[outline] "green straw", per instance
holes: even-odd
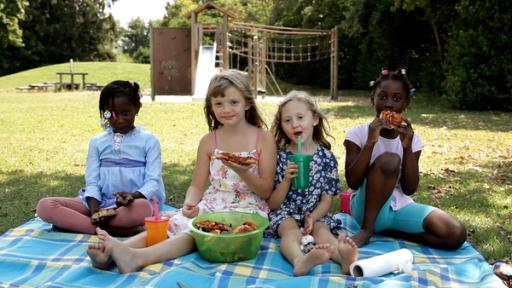
[[[301,135],[299,135],[297,139],[298,140],[297,143],[297,150],[298,154],[302,154],[302,142],[301,144],[302,140]]]

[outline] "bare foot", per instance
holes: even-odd
[[[331,245],[329,244],[319,244],[314,247],[309,253],[300,258],[295,261],[293,274],[296,276],[300,276],[305,275],[314,267],[319,264],[325,263],[329,260],[331,255],[330,251]]]
[[[373,234],[373,232],[369,230],[365,229],[362,229],[354,235],[350,237],[354,242],[357,246],[357,247],[361,247],[368,243],[369,240]]]
[[[350,271],[350,265],[357,260],[358,256],[358,251],[357,246],[353,240],[345,235],[344,233],[340,233],[338,237],[338,247],[337,249],[341,260],[341,264],[342,268],[344,274],[349,275]]]
[[[94,244],[89,244],[87,251],[87,253],[91,260],[92,264],[92,266],[99,269],[106,270],[111,266],[112,260],[111,255],[112,251],[111,247],[106,247],[101,243],[92,243]]]
[[[120,272],[124,274],[138,271],[144,267],[143,264],[137,254],[137,249],[133,249],[128,246],[124,243],[111,236],[105,231],[97,227],[97,234],[101,244],[105,246],[105,249],[111,249],[111,255],[113,260],[116,264]]]

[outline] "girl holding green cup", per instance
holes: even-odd
[[[326,119],[317,106],[306,92],[292,90],[280,104],[271,129],[275,137],[278,148],[277,167],[273,193],[267,201],[271,210],[269,214],[270,224],[268,235],[281,238],[281,252],[284,256],[294,267],[293,273],[297,276],[306,274],[315,266],[326,262],[331,259],[340,264],[345,274],[349,274],[349,265],[357,259],[357,248],[354,242],[341,232],[343,226],[340,219],[333,218],[328,212],[332,202],[332,198],[340,192],[340,187],[336,158],[330,150],[332,145],[326,138],[329,134],[326,128]],[[306,255],[301,249],[301,239],[303,235],[313,235],[316,244]]]

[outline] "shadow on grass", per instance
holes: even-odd
[[[503,258],[508,257],[512,254],[512,248],[509,244],[512,239],[512,205],[506,203],[511,203],[512,181],[510,176],[512,172],[512,163],[504,164],[500,161],[490,160],[479,166],[483,171],[471,170],[455,171],[447,169],[440,171],[444,174],[422,174],[419,189],[414,197],[417,202],[431,205],[442,209],[461,221],[465,226],[468,232],[468,241],[481,251],[485,258],[490,262]]]
[[[0,191],[0,233],[4,232],[8,229],[18,226],[25,222],[34,216],[37,203],[41,198],[49,196],[58,196],[71,197],[76,196],[78,191],[84,184],[84,179],[83,175],[70,174],[62,172],[52,173],[32,173],[21,170],[13,171],[0,171],[0,187],[3,187]]]
[[[175,207],[182,207],[183,201],[184,201],[187,188],[190,186],[192,178],[195,161],[193,161],[185,165],[174,163],[164,163],[163,168],[163,178],[167,196],[167,202],[171,205]]]
[[[408,118],[413,119],[412,124],[435,128],[461,129],[474,130],[481,130],[503,132],[510,132],[510,120],[512,117],[512,113],[508,112],[494,111],[467,111],[450,109],[437,98],[430,99],[424,96],[413,99],[409,108],[404,114]],[[365,123],[366,119],[372,116],[374,111],[367,96],[359,101],[352,101],[351,105],[347,105],[323,107],[322,110],[325,114],[331,115],[331,118],[344,119],[348,118],[353,119],[357,119],[362,118],[361,123]]]

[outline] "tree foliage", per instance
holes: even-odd
[[[20,23],[20,27],[23,31],[23,48],[15,45],[9,45],[0,52],[0,74],[26,69],[49,64],[65,62],[72,58],[76,60],[107,60],[114,59],[114,44],[118,36],[117,26],[111,15],[105,13],[106,1],[102,0],[79,0],[75,1],[61,0],[31,0],[29,5],[25,10],[25,17]]]
[[[24,9],[28,4],[28,0],[0,0],[0,48],[4,48],[8,45],[12,45],[18,47],[23,46],[22,37],[22,31],[19,25],[19,21],[23,19],[24,15]]]

